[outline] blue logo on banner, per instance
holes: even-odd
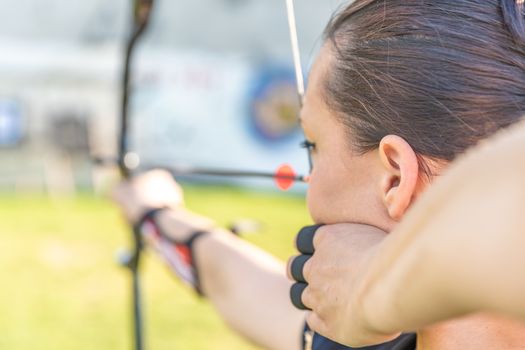
[[[22,140],[24,135],[23,128],[22,112],[19,104],[12,100],[0,100],[0,147],[10,147],[19,144]]]

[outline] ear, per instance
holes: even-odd
[[[394,135],[387,135],[381,141],[379,147],[379,153],[384,172],[381,181],[381,188],[383,200],[390,217],[395,221],[399,221],[403,216],[409,207],[417,191],[419,175],[419,165],[417,156],[411,146],[401,137]]]

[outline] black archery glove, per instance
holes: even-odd
[[[289,275],[297,282],[290,288],[290,297],[292,302],[295,307],[301,310],[311,310],[305,306],[302,300],[302,294],[308,285],[303,272],[305,263],[311,258],[314,253],[314,247],[313,242],[316,231],[323,225],[305,226],[301,229],[296,237],[296,246],[301,255],[298,256],[292,259],[289,264]]]

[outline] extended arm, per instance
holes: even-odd
[[[286,277],[284,264],[260,249],[219,228],[210,220],[189,211],[181,207],[181,200],[177,200],[177,194],[181,197],[180,190],[168,174],[161,172],[153,172],[134,179],[118,187],[114,197],[123,208],[129,220],[134,223],[147,208],[168,206],[174,208],[159,212],[156,216],[155,220],[165,234],[179,241],[185,241],[194,231],[209,231],[197,239],[193,246],[194,259],[198,270],[203,293],[213,304],[227,323],[242,335],[253,342],[269,349],[299,349],[301,342],[301,332],[304,325],[304,313],[293,308],[288,298],[288,291],[291,283]]]
[[[360,225],[342,225],[326,226],[319,229],[314,239],[315,253],[304,267],[304,273],[309,285],[303,295],[303,302],[313,310],[308,316],[308,322],[314,330],[339,342],[355,346],[359,346],[382,342],[394,338],[399,332],[419,329],[436,322],[477,311],[492,311],[518,316],[525,320],[525,233],[525,124],[521,124],[485,142],[460,160],[422,196],[396,229],[384,239],[376,229]]]
[[[525,253],[525,124],[521,124],[484,143],[455,164],[420,200],[398,228],[383,242],[358,297],[363,308],[363,316],[374,329],[386,333],[409,329],[417,329],[432,323],[475,311],[496,311],[520,317],[525,320]]]

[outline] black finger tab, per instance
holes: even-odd
[[[296,239],[296,246],[298,250],[302,253],[307,254],[313,254],[314,252],[313,239],[317,230],[324,225],[315,225],[311,226],[307,226],[302,228],[299,232]]]
[[[311,255],[304,255],[304,254],[294,258],[292,261],[290,268],[291,275],[293,279],[299,282],[306,282],[306,279],[304,277],[303,271],[305,263],[311,258]]]
[[[290,297],[293,305],[297,308],[301,310],[311,310],[305,306],[302,301],[302,295],[305,289],[307,288],[308,284],[304,283],[297,283],[293,284],[290,290]]]

